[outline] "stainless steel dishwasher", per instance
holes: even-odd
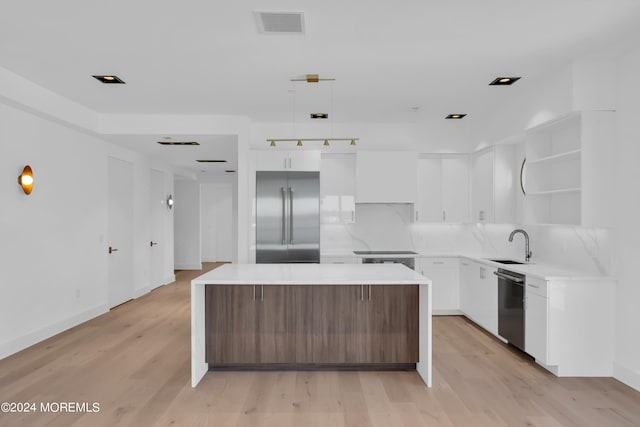
[[[526,276],[518,273],[503,269],[499,269],[494,273],[498,278],[498,332],[500,336],[519,349],[524,351],[525,339],[525,327],[524,288]]]

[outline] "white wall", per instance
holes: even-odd
[[[640,83],[638,79],[640,72],[640,49],[624,57],[619,63],[617,95],[617,142],[611,146],[617,150],[615,165],[616,184],[614,189],[616,197],[615,205],[611,207],[616,214],[617,225],[615,251],[615,264],[618,281],[617,289],[616,350],[616,363],[614,370],[616,376],[640,391],[640,276],[636,270],[640,256],[640,193],[638,187],[638,162],[640,158],[640,128],[637,123],[640,112]]]
[[[4,204],[0,212],[0,262],[2,266],[0,309],[0,358],[101,313],[107,309],[107,266],[106,262],[107,204],[107,144],[98,139],[40,118],[0,103],[0,196]],[[35,181],[32,194],[26,197],[17,183],[17,177],[26,163],[32,167]]]
[[[174,183],[174,230],[175,234],[174,245],[175,269],[180,270],[198,270],[202,269],[200,222],[200,183],[192,180],[178,179]]]
[[[237,206],[234,195],[234,186],[232,182],[206,182],[201,184],[201,232],[202,262],[231,261],[237,258],[236,242],[237,238],[235,223],[237,216]]]
[[[104,312],[108,309],[107,256],[107,207],[108,157],[112,156],[132,162],[134,166],[134,220],[135,224],[134,249],[134,295],[141,295],[149,289],[148,228],[148,191],[150,166],[165,171],[170,178],[165,184],[168,191],[172,191],[173,175],[169,165],[151,161],[130,151],[113,146],[92,132],[96,119],[95,114],[88,110],[17,76],[0,69],[0,75],[7,77],[0,84],[0,196],[4,202],[0,215],[0,265],[4,274],[0,285],[0,359]],[[17,183],[17,177],[26,163],[32,166],[35,178],[34,189],[30,196],[25,196]],[[173,258],[171,253],[162,269],[167,280],[173,280]],[[167,223],[165,233],[173,237],[173,221]]]

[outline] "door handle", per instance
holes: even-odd
[[[108,252],[109,254],[113,254],[111,253],[118,251],[118,249],[117,248],[113,248],[110,246],[109,245]]]
[[[289,189],[289,240],[289,244],[293,244],[293,238],[294,240],[293,231],[293,190],[290,186]]]
[[[150,241],[150,246],[152,247],[154,246],[159,244],[156,242]]]
[[[282,203],[282,231],[281,235],[282,239],[282,245],[286,244],[286,239],[285,235],[286,231],[286,218],[285,214],[286,208],[286,198],[285,191],[284,187],[281,187]],[[286,158],[285,161],[286,163]]]

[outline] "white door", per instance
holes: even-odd
[[[108,299],[109,307],[114,307],[132,299],[133,295],[133,169],[132,163],[109,157],[108,219],[108,239],[109,251],[108,282],[109,286]]]
[[[473,207],[472,212],[471,221],[476,222],[493,222],[493,205],[494,201],[493,188],[493,179],[494,153],[493,149],[488,149],[475,154],[473,159],[472,176],[472,203]]]
[[[202,184],[201,191],[201,203],[202,261],[208,262],[233,261],[233,210],[232,206],[233,202],[232,186],[229,184]]]
[[[163,260],[164,246],[166,243],[164,236],[164,219],[167,214],[166,197],[164,189],[164,172],[151,169],[150,186],[150,240],[149,244],[150,256],[150,287],[153,289],[163,284],[163,271],[164,265]]]
[[[459,155],[455,156],[443,156],[442,161],[442,200],[443,220],[447,222],[467,222],[469,219],[469,192],[468,185],[469,179],[468,174],[469,168],[468,163],[468,159],[466,155]]]
[[[417,185],[418,191],[416,206],[415,221],[420,222],[442,222],[444,219],[442,208],[442,181],[441,176],[442,172],[442,168],[440,156],[437,155],[433,156],[428,156],[420,157],[418,161],[418,169],[417,171],[418,181]]]

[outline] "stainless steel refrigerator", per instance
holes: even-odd
[[[319,172],[296,172],[256,171],[256,263],[320,263],[320,195]]]

